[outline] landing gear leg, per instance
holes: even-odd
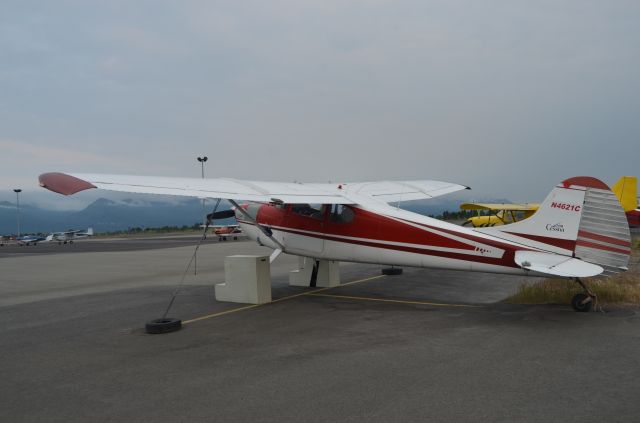
[[[575,278],[576,282],[580,284],[584,291],[583,293],[579,293],[575,295],[572,299],[571,304],[574,310],[578,312],[588,312],[593,308],[591,307],[597,306],[597,298],[596,294],[591,291],[579,278]]]

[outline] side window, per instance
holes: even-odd
[[[323,217],[323,213],[324,209],[322,204],[292,204],[292,212],[303,216],[310,217],[321,220]]]
[[[331,210],[330,221],[334,223],[348,223],[352,222],[354,218],[354,214],[353,210],[349,207],[345,205],[339,204],[333,204]]]

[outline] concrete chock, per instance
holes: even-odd
[[[225,283],[215,284],[215,294],[216,300],[241,303],[260,304],[271,302],[272,298],[271,293],[270,264],[268,256],[239,255],[225,257]]]
[[[303,286],[307,287],[311,286],[320,287],[334,287],[340,285],[339,261],[321,260],[317,260],[312,258],[299,256],[299,268],[290,272],[289,277],[289,284],[293,286]],[[315,272],[315,285],[313,282]]]

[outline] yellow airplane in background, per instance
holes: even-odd
[[[463,210],[478,210],[478,216],[468,218],[462,226],[470,224],[474,227],[498,226],[517,222],[532,216],[539,209],[539,204],[530,203],[524,204],[475,203],[464,203],[459,207]],[[637,191],[637,177],[633,176],[622,176],[611,189],[619,200],[626,214],[631,226],[637,223],[640,210],[637,210],[638,206]],[[488,211],[490,215],[480,215],[480,211]]]
[[[533,215],[539,209],[539,204],[521,204],[477,203],[464,203],[459,207],[463,210],[474,210],[478,211],[478,216],[468,218],[462,226],[470,224],[474,227],[484,227],[509,224],[523,220]],[[480,215],[480,211],[487,211],[492,214],[487,215]]]

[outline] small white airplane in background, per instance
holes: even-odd
[[[70,243],[68,244],[72,244],[76,240],[93,236],[93,228],[88,228],[87,231],[77,230],[70,230],[63,232],[55,232],[50,234],[46,237],[46,241],[53,242],[58,242],[59,245]]]
[[[590,311],[595,296],[580,279],[602,274],[610,275],[627,270],[631,247],[629,227],[619,201],[606,184],[593,177],[576,177],[565,180],[553,189],[531,218],[509,225],[483,228],[466,228],[394,207],[390,203],[431,198],[468,188],[461,185],[435,181],[390,181],[346,184],[309,184],[248,181],[218,178],[213,179],[176,178],[116,175],[47,173],[39,176],[41,187],[66,195],[95,188],[115,191],[227,199],[235,207],[234,214],[243,232],[260,244],[273,248],[272,261],[282,252],[316,259],[510,274],[523,276],[546,276],[575,279],[585,290],[573,298],[572,305],[576,311]],[[248,200],[253,202],[240,206],[238,200]],[[214,218],[226,217],[220,213],[214,213]]]

